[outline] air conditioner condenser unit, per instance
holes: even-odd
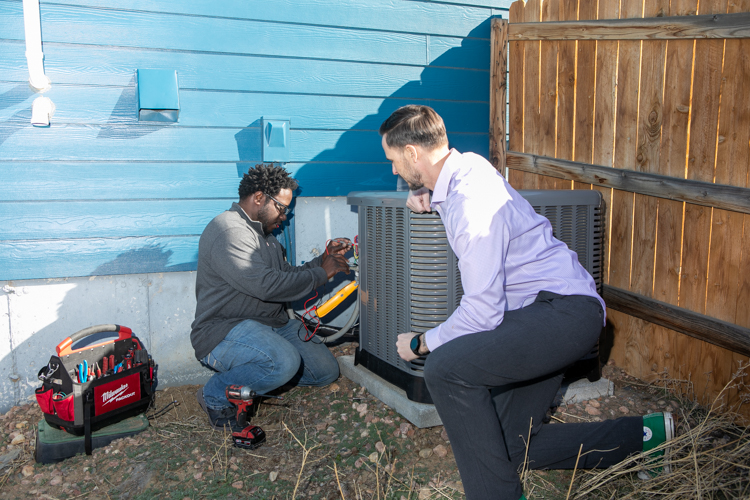
[[[462,288],[457,259],[448,242],[443,224],[437,213],[414,213],[406,207],[407,191],[370,191],[349,193],[347,203],[357,207],[359,223],[358,237],[359,255],[360,344],[355,355],[355,362],[405,391],[408,399],[422,403],[433,403],[423,379],[424,359],[404,362],[397,354],[395,343],[398,334],[406,332],[424,332],[445,321],[460,303]],[[593,277],[601,294],[601,267],[603,248],[602,194],[594,190],[527,190],[518,192],[528,200],[537,212],[550,220],[555,237],[577,253],[579,262]],[[582,372],[593,382],[601,377],[597,346],[572,368],[577,372]]]

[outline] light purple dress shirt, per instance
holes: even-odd
[[[585,295],[597,298],[605,309],[604,303],[597,293],[594,279],[580,264],[575,253],[562,242],[554,238],[551,224],[545,217],[538,215],[527,201],[517,193],[487,160],[473,153],[460,153],[453,148],[444,164],[432,194],[431,207],[441,215],[450,245],[457,257],[464,294],[459,306],[445,322],[426,332],[425,339],[430,351],[457,337],[478,332],[491,331],[502,323],[505,311],[516,310],[533,303],[538,293],[544,290],[562,295]]]

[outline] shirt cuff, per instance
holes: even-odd
[[[309,270],[313,273],[315,284],[314,288],[318,288],[324,284],[328,281],[328,277],[326,272],[323,268],[318,266],[319,267],[314,267]]]
[[[438,340],[438,331],[439,327],[429,330],[424,333],[425,342],[430,352],[433,352],[441,345]]]

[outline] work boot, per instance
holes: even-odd
[[[643,451],[646,452],[655,448],[666,442],[671,441],[675,436],[675,429],[674,418],[670,412],[659,412],[643,416]],[[671,467],[669,463],[669,448],[664,448],[649,454],[650,457],[656,457],[660,456],[664,457],[662,466],[648,471],[639,471],[638,477],[645,480],[658,474],[663,469],[666,473],[671,473]]]
[[[203,387],[198,389],[196,396],[199,404],[204,411],[208,416],[211,427],[218,430],[223,430],[226,428],[231,432],[236,432],[241,430],[236,419],[236,408],[233,406],[215,410],[208,407],[203,396]]]

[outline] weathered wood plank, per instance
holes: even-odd
[[[575,86],[575,113],[573,155],[572,160],[587,163],[593,163],[594,117],[594,94],[596,78],[596,41],[576,41],[577,54]],[[578,0],[578,18],[583,20],[596,19],[597,13],[597,0]],[[574,181],[573,189],[591,189],[591,185]]]
[[[0,185],[14,188],[0,190],[0,202],[56,200],[119,200],[236,198],[240,177],[255,162],[200,163],[96,162],[0,162]],[[288,163],[284,165],[300,183],[298,195],[303,196],[346,196],[350,191],[365,190],[392,190],[396,188],[396,179],[392,174],[390,164],[384,163]]]
[[[228,199],[209,200],[193,199],[173,200],[99,201],[58,201],[52,204],[46,201],[8,204],[0,214],[0,226],[4,228],[0,241],[78,238],[107,238],[184,235],[200,235],[205,227],[215,216],[228,209],[236,197]]]
[[[427,38],[423,35],[305,25],[295,25],[249,20],[244,20],[103,9],[89,9],[65,5],[46,5],[41,10],[45,44],[53,42],[60,43],[158,49],[163,50],[212,52],[230,54],[258,54],[287,57],[332,59],[357,61],[406,63],[424,65],[427,52]],[[0,2],[0,17],[18,15],[21,5],[13,2]],[[22,29],[20,35],[16,33],[3,38],[24,40]]]
[[[613,167],[613,163],[615,128],[615,114],[618,41],[597,41],[596,46],[596,63],[593,144],[592,163]],[[598,187],[594,188],[600,191],[605,202],[606,210],[606,223],[607,241],[611,242],[612,216],[610,208],[612,204],[612,188]],[[599,19],[607,19],[620,18],[620,2],[602,2],[597,6]],[[609,268],[611,244],[608,244],[603,261],[603,279],[606,284],[609,280]]]
[[[627,314],[733,351],[745,355],[750,355],[750,329],[742,327],[701,314],[690,310],[638,295],[632,292],[608,285],[604,285],[603,292],[603,297],[608,307]]]
[[[261,160],[261,147],[260,129],[253,127],[241,129],[201,128],[166,126],[111,127],[102,134],[102,127],[53,125],[48,128],[35,128],[25,124],[16,126],[0,125],[0,138],[6,138],[0,145],[0,160],[13,161],[104,161],[233,162],[256,162]],[[384,162],[384,156],[376,135],[371,131],[292,130],[290,134],[291,162]],[[449,141],[458,149],[488,156],[488,134],[449,134]],[[35,147],[39,140],[45,141],[46,148]]]
[[[275,0],[271,2],[247,2],[243,0],[230,0],[223,2],[207,2],[203,0],[163,0],[157,3],[147,0],[130,0],[113,4],[112,0],[70,0],[64,4],[126,11],[182,14],[188,16],[201,16],[248,20],[259,20],[283,23],[306,24],[413,33],[416,27],[420,27],[428,34],[451,36],[476,36],[489,39],[490,27],[489,17],[494,13],[503,13],[508,1],[457,2],[453,5],[434,2],[417,2],[398,0],[369,0],[365,2],[358,0],[344,0],[333,3],[319,0]],[[461,15],[457,17],[455,5],[468,5],[461,9]],[[42,2],[42,13],[46,3]]]
[[[691,72],[694,42],[690,40],[669,40],[667,47],[661,147],[659,173],[666,176],[682,179],[686,168],[686,155],[688,144],[690,93],[692,79],[687,77]],[[655,298],[677,306],[680,275],[683,216],[683,199],[675,200],[661,199],[659,203],[656,258],[655,265]],[[676,0],[671,3],[669,15],[676,16],[696,15],[698,0]]]
[[[724,52],[724,40],[696,40],[694,61],[689,148],[686,178],[709,182],[713,180],[715,168],[721,84],[721,69]],[[680,306],[701,313],[706,313],[711,224],[713,217],[712,210],[687,203],[685,209],[680,291]],[[685,359],[697,375],[695,380],[712,393],[718,393],[731,375],[731,358],[726,353],[711,345],[692,342],[685,353]],[[726,13],[727,0],[699,1],[699,15]]]
[[[717,183],[746,186],[750,155],[748,143],[750,139],[750,107],[747,102],[747,97],[750,93],[750,61],[746,52],[750,47],[745,40],[727,40],[723,70],[716,165],[714,177]],[[708,289],[706,305],[706,314],[731,322],[735,320],[737,304],[736,299],[740,280],[739,271],[742,250],[740,246],[741,240],[735,236],[743,232],[743,215],[715,208],[712,218],[710,253],[708,267]]]
[[[616,169],[599,165],[593,165],[537,156],[508,150],[507,157],[508,166],[514,169],[558,177],[639,194],[680,201],[685,201],[709,207],[716,207],[742,213],[750,213],[750,189],[671,177],[663,175]]]
[[[738,267],[738,274],[739,280],[736,298],[736,313],[734,322],[739,325],[750,328],[750,307],[746,306],[750,303],[750,215],[744,215],[743,220],[742,235],[741,240],[735,233],[734,237],[740,240],[741,255]],[[740,46],[740,67],[736,73],[747,75],[750,55],[750,48],[747,41],[741,41]],[[739,10],[750,11],[750,0],[745,0],[730,2],[730,7]],[[745,128],[750,121],[747,114],[747,99],[737,101],[745,103],[744,112],[737,110],[732,117],[739,118],[741,114],[744,118]],[[724,137],[731,137],[730,143],[744,150],[744,145],[740,143],[743,135],[736,137],[731,134],[724,133]],[[742,81],[743,86],[748,84],[746,75]],[[750,179],[746,178],[746,187],[750,187]],[[750,175],[750,165],[746,165],[748,175]],[[733,177],[737,178],[739,171],[735,171]],[[720,151],[725,145],[720,145]],[[738,100],[737,93],[734,100]],[[747,127],[744,132],[748,132]],[[742,185],[740,180],[738,185]]]
[[[526,43],[516,41],[510,43],[509,54],[509,93],[508,106],[509,116],[508,120],[509,132],[508,145],[511,150],[524,151],[524,116],[525,106],[524,102],[525,76],[524,68]],[[524,3],[517,1],[511,5],[509,16],[510,22],[521,21],[523,17]],[[508,180],[511,185],[519,187],[523,185],[525,173],[511,168],[508,172]]]
[[[710,183],[713,179],[715,165],[721,83],[721,69],[724,51],[724,40],[704,40],[696,42],[695,53],[691,110],[689,153],[686,178]],[[685,211],[682,266],[682,277],[680,291],[680,306],[704,313],[705,308],[711,217],[710,211],[704,208],[687,205]],[[699,4],[700,13],[711,13],[726,12],[726,0],[718,0],[714,2],[703,2]]]
[[[489,56],[489,40],[480,38],[441,37],[435,34],[401,33],[323,26],[288,24],[258,20],[176,15],[169,13],[139,12],[109,9],[94,9],[44,3],[41,9],[45,43],[73,43],[92,46],[107,46],[241,54],[251,54],[284,57],[330,59],[421,65],[430,64],[479,69],[486,69]],[[22,6],[15,2],[0,2],[0,31],[7,40],[24,40]]]
[[[576,41],[564,41],[558,43],[557,94],[557,107],[555,131],[556,137],[555,157],[572,160],[574,153],[574,139],[576,120],[575,116],[576,50]],[[558,20],[577,20],[579,4],[578,0],[561,0],[558,5]],[[572,188],[572,182],[558,180],[554,183],[557,189],[568,189]]]
[[[737,298],[737,313],[735,323],[745,327],[750,328],[750,307],[746,306],[750,303],[750,215],[744,215],[743,220],[743,230],[741,240],[742,255],[739,268],[739,276],[740,280]]]
[[[72,45],[44,43],[45,72],[55,85],[64,84],[130,86],[137,68],[172,69],[177,70],[180,89],[210,90],[360,96],[408,99],[412,98],[488,102],[489,94],[489,71],[402,65],[387,65],[338,61],[213,54],[106,47],[83,47]],[[23,41],[0,41],[0,73],[5,81],[24,82],[29,78]]]
[[[658,173],[659,164],[663,106],[664,72],[666,41],[651,41],[642,44],[640,76],[636,162],[635,169],[642,172]],[[653,279],[656,239],[656,219],[658,211],[658,200],[654,197],[635,194],[633,222],[633,240],[631,276],[631,291],[649,297],[653,296]],[[669,10],[669,0],[652,0],[644,3],[644,17],[664,16]]]
[[[79,162],[4,162],[0,163],[0,185],[14,188],[0,190],[0,202],[45,200],[99,200],[219,198],[236,197],[240,179],[236,163],[167,163]]]
[[[198,236],[184,236],[180,237],[162,237],[70,240],[8,241],[0,242],[0,267],[3,271],[3,279],[14,280],[101,275],[132,274],[158,272],[192,271],[196,270],[198,251]]]
[[[508,52],[507,35],[507,28],[508,24],[506,20],[494,19],[492,26],[492,56],[490,65],[491,73],[490,116],[490,161],[498,171],[505,174],[506,138],[507,70],[507,56]]]
[[[222,92],[180,89],[181,110],[177,126],[202,127],[238,127],[259,126],[261,116],[285,116],[290,118],[292,129],[357,130],[370,130],[376,133],[381,123],[397,108],[408,103],[426,104],[432,107],[441,115],[449,132],[486,133],[489,114],[487,103],[420,99],[386,99],[363,96],[311,95],[303,93],[286,93]],[[135,111],[137,99],[134,79],[129,86],[121,87],[73,85],[54,85],[44,95],[53,100],[57,108],[53,118],[54,124],[104,125],[108,126],[127,125],[140,126]],[[31,114],[31,103],[38,95],[31,90],[27,82],[0,83],[0,123],[13,119],[28,124]]]
[[[619,169],[634,170],[636,165],[639,89],[639,73],[633,69],[640,67],[640,41],[620,41],[618,47],[617,98],[615,108],[616,131],[614,150],[614,166]],[[631,284],[632,240],[632,222],[634,197],[632,193],[614,190],[610,207],[612,228],[611,241],[619,242],[610,249],[610,269],[609,284],[628,290]],[[642,18],[643,0],[622,0],[620,18]]]
[[[540,41],[525,42],[524,63],[524,125],[523,130],[524,136],[523,143],[525,152],[537,152],[541,142],[540,137],[541,117],[539,108],[540,104]],[[530,22],[540,21],[541,9],[541,0],[527,0],[523,10],[523,20]],[[529,189],[540,189],[540,177],[534,174],[522,173],[523,182],[516,188]]]
[[[690,77],[693,59],[694,40],[669,40],[667,44],[662,131],[659,174],[682,179],[686,168],[686,155],[688,144],[690,93],[692,81]],[[654,298],[677,306],[679,289],[682,243],[683,215],[684,203],[663,198],[659,200],[657,222],[657,244],[654,273]],[[664,344],[664,356],[661,363],[670,373],[679,375],[683,362],[676,354],[687,352],[692,339],[660,326],[655,328]],[[698,0],[673,0],[670,5],[670,16],[696,15]]]
[[[664,72],[666,41],[657,40],[642,43],[641,56],[636,163],[636,169],[643,172],[658,173],[663,109]],[[631,291],[649,297],[653,297],[655,256],[658,206],[658,198],[636,194],[634,199],[632,256],[631,269]],[[650,323],[646,323],[635,329],[633,335],[639,337],[639,342],[648,345],[642,364],[642,369],[656,372],[663,364],[664,352],[668,350],[669,343],[664,334],[663,329]],[[644,17],[660,17],[669,13],[669,0],[654,0],[644,2]]]
[[[509,34],[510,40],[656,40],[689,39],[719,39],[750,38],[750,13],[688,16],[682,17],[654,17],[639,19],[611,19],[607,20],[545,23],[514,23],[510,25]]]
[[[635,168],[638,114],[638,94],[639,74],[632,69],[640,67],[640,41],[619,41],[618,46],[615,116],[614,167],[631,170]],[[609,284],[625,289],[630,289],[631,283],[634,194],[613,189],[611,203],[609,207],[611,214],[611,242],[618,242],[611,244],[609,266]],[[643,362],[648,356],[647,346],[642,342],[638,333],[645,326],[637,319],[629,316],[623,319],[616,331],[613,346],[613,355],[619,364],[637,372],[643,372]],[[621,0],[620,5],[620,18],[641,18],[643,9],[643,0]]]
[[[441,37],[433,35],[427,35],[428,38],[427,57],[426,61],[428,65],[458,68],[470,68],[482,70],[487,70],[487,62],[491,57],[491,44],[490,40],[482,38],[475,38]]]
[[[556,117],[558,113],[558,68],[559,46],[558,41],[541,41],[540,46],[540,55],[539,122],[540,127],[534,143],[536,153],[547,156],[556,156]],[[560,11],[559,0],[541,0],[541,22],[552,22],[558,19]],[[541,176],[538,181],[539,189],[558,189],[557,179],[551,177]]]
[[[746,98],[750,93],[750,40],[734,40],[726,40],[723,70],[716,167],[714,176],[716,182],[746,187],[750,160],[750,106]],[[742,314],[737,309],[746,309],[746,303],[738,301],[743,280],[742,274],[743,252],[747,253],[738,235],[743,233],[745,215],[714,208],[713,213],[707,283],[706,315],[737,324]],[[729,12],[750,11],[750,0],[728,2]],[[747,364],[748,356],[735,353],[731,356],[725,356],[732,372],[739,363]],[[739,400],[738,389],[732,386],[728,392],[730,403]]]

